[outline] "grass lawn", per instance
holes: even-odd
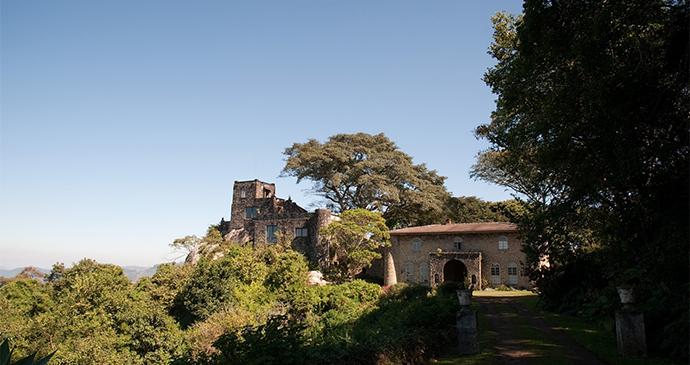
[[[479,298],[496,297],[510,297],[533,313],[545,316],[555,323],[558,329],[563,331],[574,340],[587,349],[611,364],[630,365],[683,364],[685,363],[661,358],[628,358],[620,356],[617,351],[615,331],[609,332],[593,324],[576,317],[564,316],[541,310],[538,305],[539,299],[535,293],[521,291],[475,291],[472,296]],[[565,364],[560,347],[556,346],[538,330],[530,326],[516,314],[508,316],[515,335],[526,347],[539,351],[540,356],[529,359],[531,364],[552,364],[561,365]],[[487,322],[479,306],[475,303],[471,306],[478,314],[480,353],[476,355],[461,357],[456,356],[456,348],[451,348],[442,356],[432,361],[434,364],[461,365],[488,364],[498,364],[498,352],[495,348],[494,333],[489,330]],[[506,305],[505,311],[509,312]]]

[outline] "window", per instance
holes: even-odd
[[[498,240],[498,249],[501,250],[507,250],[508,248],[508,241],[506,237],[504,236],[500,236]]]
[[[241,192],[241,198],[246,198],[247,196],[247,191],[243,189]]]
[[[462,239],[458,237],[457,236],[454,240],[453,246],[454,250],[459,251],[461,248]]]
[[[419,265],[420,275],[419,283],[422,284],[429,284],[429,265],[425,262],[424,262]]]
[[[306,228],[296,228],[295,231],[295,236],[298,237],[307,237],[308,235],[308,229]]]
[[[421,239],[417,238],[414,238],[412,242],[412,250],[415,251],[421,251]]]
[[[490,284],[495,285],[501,284],[500,273],[500,265],[497,263],[493,263],[492,265],[491,263],[490,274]]]
[[[518,283],[518,271],[517,264],[513,262],[512,262],[507,265],[507,271],[508,277],[507,284],[510,285],[517,285]]]
[[[258,208],[256,207],[246,207],[246,218],[248,219],[252,218],[256,218],[258,214]]]
[[[274,225],[268,225],[266,231],[267,231],[266,242],[271,243],[275,243],[277,242],[277,238],[276,233],[278,230],[278,226]]]
[[[414,264],[410,262],[408,262],[405,267],[406,281],[407,282],[413,282],[414,280]]]

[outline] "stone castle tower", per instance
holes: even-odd
[[[322,267],[328,267],[329,261],[328,242],[319,235],[319,231],[337,218],[327,209],[318,209],[313,212],[309,212],[291,200],[275,197],[275,184],[263,182],[255,179],[248,181],[235,181],[233,189],[233,196],[230,221],[223,224],[222,233],[225,239],[238,243],[277,243],[276,232],[291,238],[292,248],[303,254],[311,261]]]

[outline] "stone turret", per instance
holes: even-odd
[[[223,224],[222,231],[225,239],[241,244],[250,242],[257,243],[276,243],[276,233],[280,233],[288,237],[292,237],[291,245],[293,249],[303,254],[311,261],[322,267],[327,267],[329,263],[328,256],[328,243],[319,233],[321,229],[331,223],[335,218],[328,209],[318,209],[311,214],[290,199],[282,199],[275,196],[275,184],[263,182],[258,180],[236,181],[233,188],[233,195],[230,221]]]
[[[261,207],[266,205],[267,200],[275,197],[275,184],[271,183],[266,183],[255,179],[250,181],[235,181],[233,191],[233,199],[231,211],[230,229],[237,229],[244,228],[247,221],[252,218],[257,217],[252,212],[248,212],[246,208],[256,208],[258,213]]]
[[[327,227],[330,223],[339,218],[332,215],[331,209],[317,209],[315,212],[315,233],[312,240],[314,246],[313,259],[320,267],[326,267],[330,266],[330,257],[329,244],[328,240],[320,235],[319,233],[321,229]]]

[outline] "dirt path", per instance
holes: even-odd
[[[508,297],[475,297],[474,300],[480,305],[491,331],[495,338],[495,345],[499,358],[499,363],[506,364],[536,364],[553,362],[553,358],[545,360],[544,356],[556,356],[562,359],[564,363],[602,365],[607,363],[578,344],[560,330],[547,318],[531,312],[512,298]],[[535,333],[526,339],[525,332]],[[539,337],[543,340],[534,340]]]

